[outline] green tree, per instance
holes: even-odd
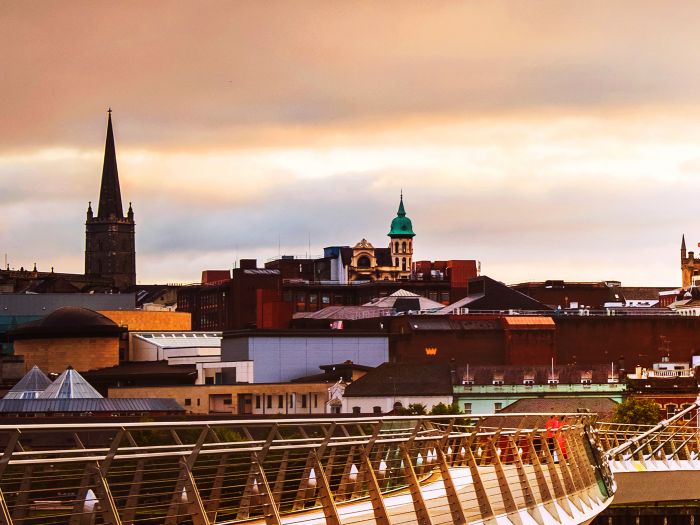
[[[618,423],[648,425],[653,425],[658,423],[661,419],[661,413],[659,405],[651,400],[636,398],[629,398],[617,406],[613,415],[613,422]]]
[[[455,402],[449,405],[440,402],[432,407],[430,414],[433,415],[449,415],[460,414],[461,412],[457,403]]]
[[[395,408],[394,413],[398,415],[427,415],[427,407],[420,403],[414,403],[408,405],[408,407]]]

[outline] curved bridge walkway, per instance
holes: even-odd
[[[605,455],[613,472],[616,486],[615,504],[619,505],[652,502],[700,500],[700,430],[698,423],[698,411],[700,405],[697,401],[678,413],[655,426],[634,425],[607,423],[599,423],[597,431],[601,446],[607,451]]]
[[[612,484],[586,414],[568,414],[558,431],[545,430],[546,415],[511,414],[494,416],[399,417],[146,423],[0,426],[0,522],[4,524],[40,525],[135,524],[250,524],[261,525],[322,524],[331,525],[372,524],[382,525],[470,523],[532,525],[588,523],[612,501]]]

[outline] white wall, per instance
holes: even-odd
[[[373,413],[374,407],[377,406],[381,407],[382,413],[386,413],[392,411],[396,402],[401,402],[403,407],[406,408],[411,404],[419,403],[425,405],[428,412],[434,406],[440,403],[448,405],[454,401],[452,395],[446,396],[404,396],[399,395],[387,397],[343,397],[342,413],[353,413],[353,407],[360,407],[360,412],[364,414]]]
[[[254,383],[270,383],[285,382],[302,377],[321,373],[320,365],[342,363],[349,359],[356,364],[375,367],[389,360],[388,336],[337,336],[309,337],[297,336],[275,337],[264,337],[252,336],[248,338],[247,352],[242,352],[246,345],[241,344],[241,338],[231,340],[232,346],[236,348],[234,360],[251,360],[255,361],[254,374]],[[230,359],[227,349],[228,341],[224,338],[222,345],[224,359]]]

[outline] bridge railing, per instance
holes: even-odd
[[[600,450],[590,429],[591,415],[565,414],[555,426],[548,415],[491,415],[268,420],[110,424],[0,426],[0,524],[163,524],[261,523],[277,525],[290,520],[305,521],[314,516],[329,525],[360,523],[392,524],[411,523],[493,521],[498,516],[528,513],[541,523],[544,512],[559,522],[573,522],[611,499],[611,482],[598,454]]]
[[[643,425],[601,422],[597,426],[598,439],[606,452],[606,457],[622,470],[626,468],[621,462],[637,462],[636,467],[647,469],[669,468],[669,461],[695,461],[700,458],[700,432],[698,414],[700,405],[697,401],[671,417],[662,421],[656,425]]]

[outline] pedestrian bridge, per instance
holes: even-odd
[[[0,426],[0,523],[8,525],[93,524],[240,524],[263,525],[322,524],[328,525],[475,524],[523,525],[580,524],[588,523],[612,501],[613,484],[593,428],[590,414],[566,414],[561,427],[553,432],[545,430],[546,415],[509,414],[476,416],[377,417],[321,419],[70,424]]]
[[[615,505],[651,502],[690,501],[700,499],[700,429],[698,423],[698,411],[700,405],[697,401],[680,412],[655,426],[606,423],[598,423],[597,430],[600,444],[606,451],[606,458],[614,475],[616,486]]]

